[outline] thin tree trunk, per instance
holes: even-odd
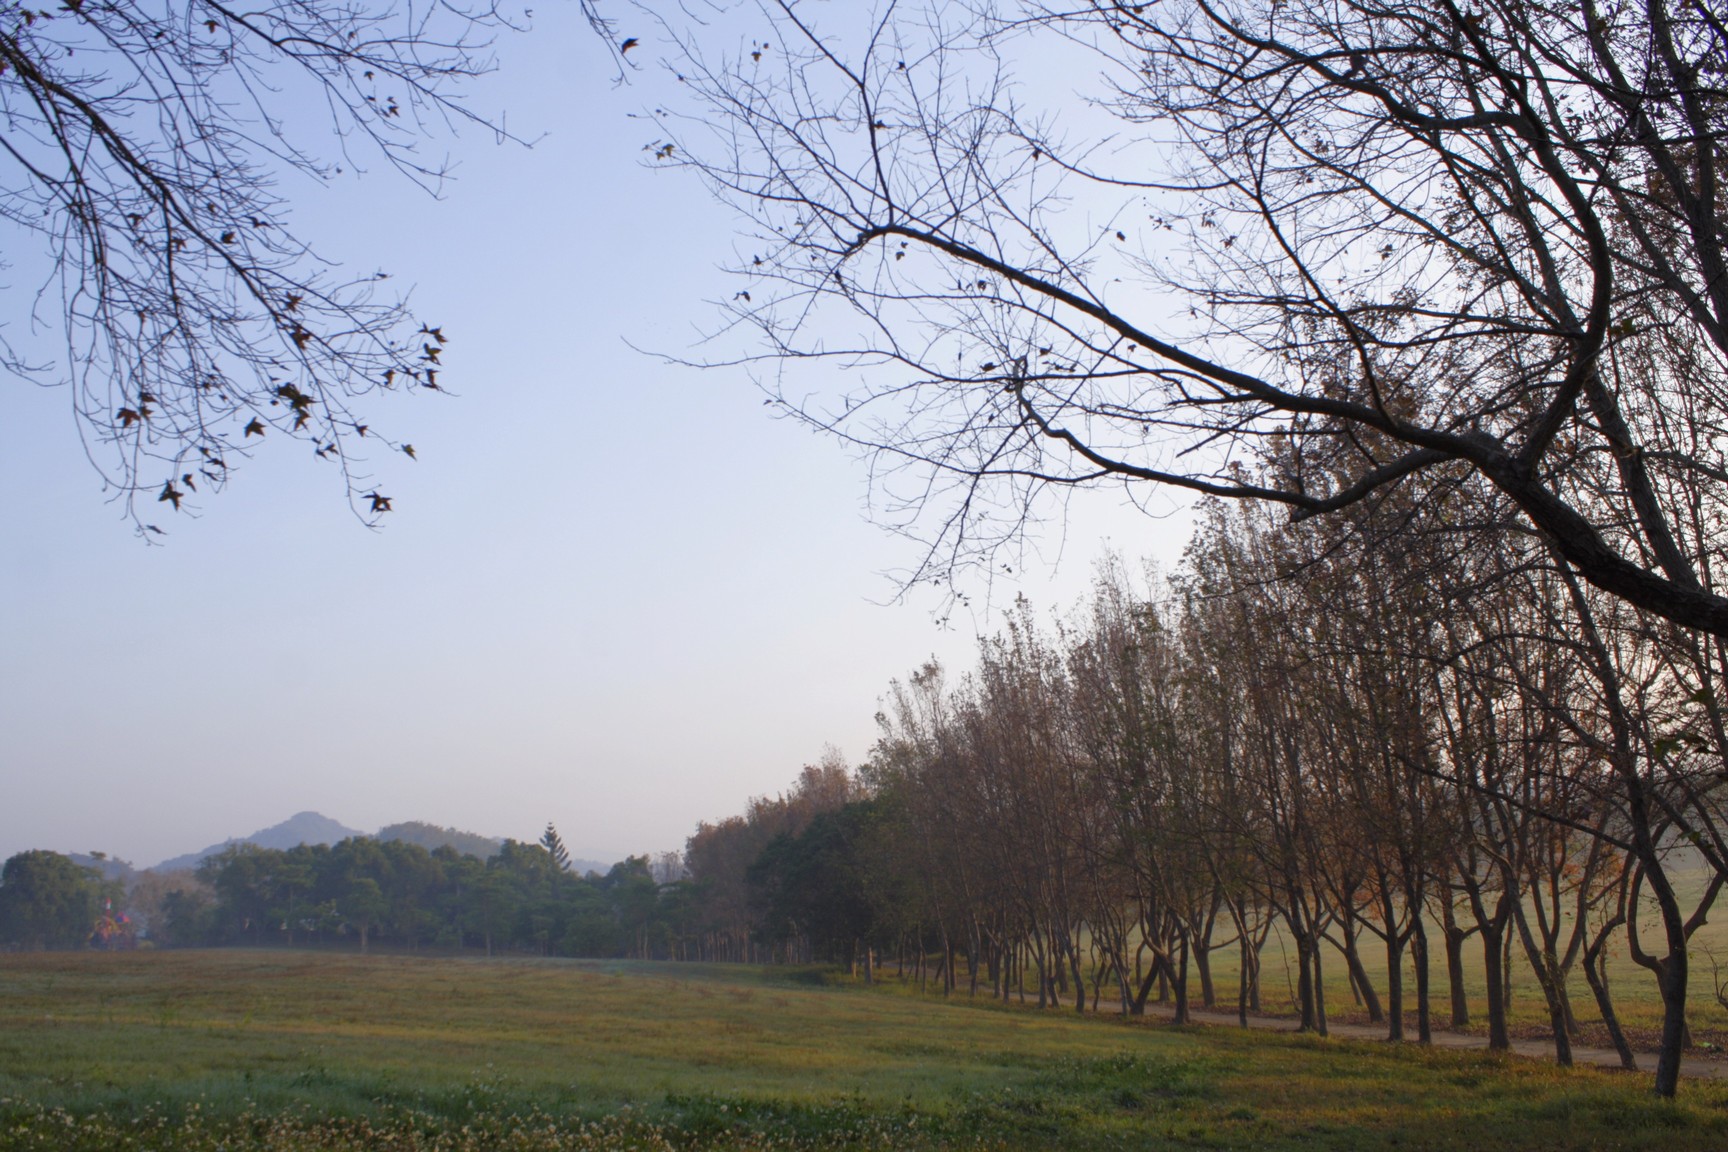
[[[1360,1002],[1366,1007],[1371,1025],[1386,1022],[1386,1014],[1360,959],[1356,934],[1350,926],[1345,925],[1342,933],[1345,943],[1342,950],[1352,987],[1356,992]],[[1393,1039],[1402,1038],[1394,1035]]]
[[[1609,926],[1586,950],[1582,959],[1586,979],[1594,995],[1598,1008],[1622,1067],[1632,1071],[1636,1071],[1636,1058],[1620,1025],[1610,992],[1605,962],[1604,947],[1609,933],[1624,920],[1623,916]]]
[[[1387,924],[1386,948],[1388,988],[1385,1018],[1388,1028],[1387,1040],[1394,1042],[1404,1041],[1403,984],[1403,956],[1405,940],[1389,920]]]
[[[1431,988],[1431,969],[1428,936],[1421,912],[1421,901],[1417,899],[1411,941],[1411,951],[1416,981],[1418,1043],[1425,1045],[1432,1045],[1433,1037],[1432,1013],[1430,1004]]]
[[[1173,1023],[1184,1025],[1192,1023],[1189,1006],[1188,985],[1189,948],[1186,933],[1179,934],[1178,947],[1178,964],[1172,981],[1174,993],[1174,1004]]]
[[[1312,938],[1313,987],[1315,1030],[1322,1037],[1329,1036],[1329,1031],[1325,999],[1324,978],[1321,941],[1317,932]]]
[[[1202,944],[1196,939],[1193,951],[1194,964],[1200,979],[1203,1006],[1208,1009],[1216,1007],[1216,992],[1209,959],[1211,948]]]
[[[1514,911],[1514,921],[1528,959],[1542,991],[1550,1019],[1557,1065],[1568,1067],[1573,1064],[1571,1039],[1560,987],[1562,977],[1551,949],[1538,944],[1528,924],[1528,918],[1521,906]]]
[[[1464,976],[1463,946],[1468,934],[1458,925],[1449,895],[1442,903],[1442,925],[1450,1000],[1450,1027],[1456,1031],[1469,1026],[1469,1009]]]

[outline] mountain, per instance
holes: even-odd
[[[154,871],[163,872],[196,867],[205,858],[221,852],[232,844],[249,843],[266,848],[284,850],[303,844],[332,844],[344,839],[366,834],[315,812],[307,811],[299,813],[285,821],[247,836],[222,842],[200,851],[166,860],[154,866]]]
[[[443,846],[450,846],[460,854],[487,860],[498,853],[502,845],[502,840],[452,828],[447,828],[419,821],[409,821],[382,827],[374,836],[379,841],[403,841],[421,846],[430,851]]]
[[[152,870],[159,873],[196,868],[201,861],[235,844],[248,843],[271,849],[284,850],[303,844],[333,844],[344,839],[368,835],[315,812],[302,812],[279,824],[239,838],[231,839],[196,852],[175,857],[155,865]],[[419,821],[409,821],[385,826],[372,836],[379,841],[398,840],[416,844],[429,850],[448,844],[461,854],[487,859],[497,854],[503,843],[500,839]],[[605,875],[613,865],[589,859],[571,859],[572,869],[578,876],[592,871]],[[97,861],[91,857],[89,863],[96,865]]]

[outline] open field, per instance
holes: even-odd
[[[1700,1149],[1728,1146],[1728,1085],[1689,1082],[1673,1105],[1648,1098],[1644,1078],[1591,1071],[1563,1073],[1534,1062],[1223,1030],[1183,1029],[912,997],[824,983],[821,972],[610,963],[379,957],[235,951],[0,956],[0,1148],[637,1148],[1110,1148],[1114,1147]]]

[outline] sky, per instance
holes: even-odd
[[[364,831],[410,819],[530,840],[553,821],[574,855],[601,860],[680,847],[698,821],[740,812],[748,796],[778,792],[831,744],[855,764],[869,752],[878,700],[890,683],[932,656],[959,668],[1017,592],[1053,609],[1077,599],[1106,547],[1174,562],[1187,531],[1183,514],[1148,519],[1111,492],[1077,498],[1067,519],[1038,529],[1033,565],[1015,582],[968,586],[975,608],[948,616],[934,591],[900,597],[890,573],[916,561],[916,548],[866,519],[867,470],[840,446],[777,418],[741,372],[682,368],[638,349],[693,356],[735,287],[719,268],[732,256],[737,221],[689,177],[644,165],[651,83],[614,84],[612,62],[566,4],[537,12],[535,32],[500,44],[500,70],[474,90],[535,146],[500,145],[476,130],[448,143],[458,176],[436,200],[379,170],[321,187],[287,185],[301,231],[348,268],[388,268],[419,314],[448,333],[446,396],[393,397],[364,409],[373,423],[418,448],[419,462],[379,461],[396,506],[382,531],[369,531],[350,514],[333,471],[299,444],[259,453],[226,490],[171,521],[163,547],[142,545],[84,457],[64,391],[0,381],[0,695],[0,859],[29,848],[108,852],[143,866],[315,810]],[[10,279],[5,321],[21,324],[29,301]]]

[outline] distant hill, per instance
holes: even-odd
[[[408,821],[387,826],[376,832],[375,839],[382,841],[405,841],[431,850],[444,846],[453,847],[459,854],[487,859],[497,854],[502,846],[502,840],[452,828],[447,828],[420,821]]]
[[[129,886],[136,871],[128,861],[104,854],[67,853],[68,858],[80,866],[97,869],[108,880],[119,880]]]
[[[608,874],[614,865],[594,860],[573,857],[571,861],[571,871],[580,876],[585,876],[590,873],[597,873],[602,876]]]
[[[501,838],[490,837],[419,821],[409,821],[383,827],[374,836],[381,841],[398,840],[416,844],[429,850],[448,845],[461,854],[488,860],[500,851],[504,842]],[[571,858],[571,870],[579,876],[593,871],[605,876],[613,865],[596,860],[581,858]]]
[[[162,872],[194,868],[207,857],[218,854],[231,845],[247,843],[270,849],[285,850],[303,844],[332,844],[348,838],[366,834],[315,812],[307,811],[298,814],[281,823],[240,838],[231,839],[196,852],[172,858],[154,866],[154,871]]]
[[[196,869],[200,862],[233,845],[247,843],[270,849],[285,850],[303,844],[333,844],[347,838],[369,835],[313,811],[301,812],[280,824],[158,863],[151,870],[159,874],[186,869]],[[459,853],[487,859],[499,853],[503,843],[501,839],[418,821],[407,821],[383,827],[371,837],[381,841],[401,840],[430,850],[449,844]],[[104,868],[104,873],[130,882],[133,871],[126,862],[110,859],[100,862],[93,857],[77,856],[78,862]],[[605,875],[613,865],[586,858],[572,858],[572,870],[580,876],[592,871]]]
[[[186,869],[196,869],[200,862],[234,845],[247,843],[281,851],[303,844],[333,844],[347,838],[369,835],[315,812],[304,811],[277,825],[158,863],[151,870],[159,874]],[[418,821],[407,821],[383,827],[371,837],[381,841],[400,840],[431,850],[444,845],[452,846],[458,853],[487,859],[499,853],[503,843],[501,839]],[[78,856],[78,862],[105,868],[105,873],[130,881],[132,868],[121,860],[98,861],[94,857]],[[572,870],[580,876],[593,871],[605,875],[613,865],[592,859],[572,858]]]

